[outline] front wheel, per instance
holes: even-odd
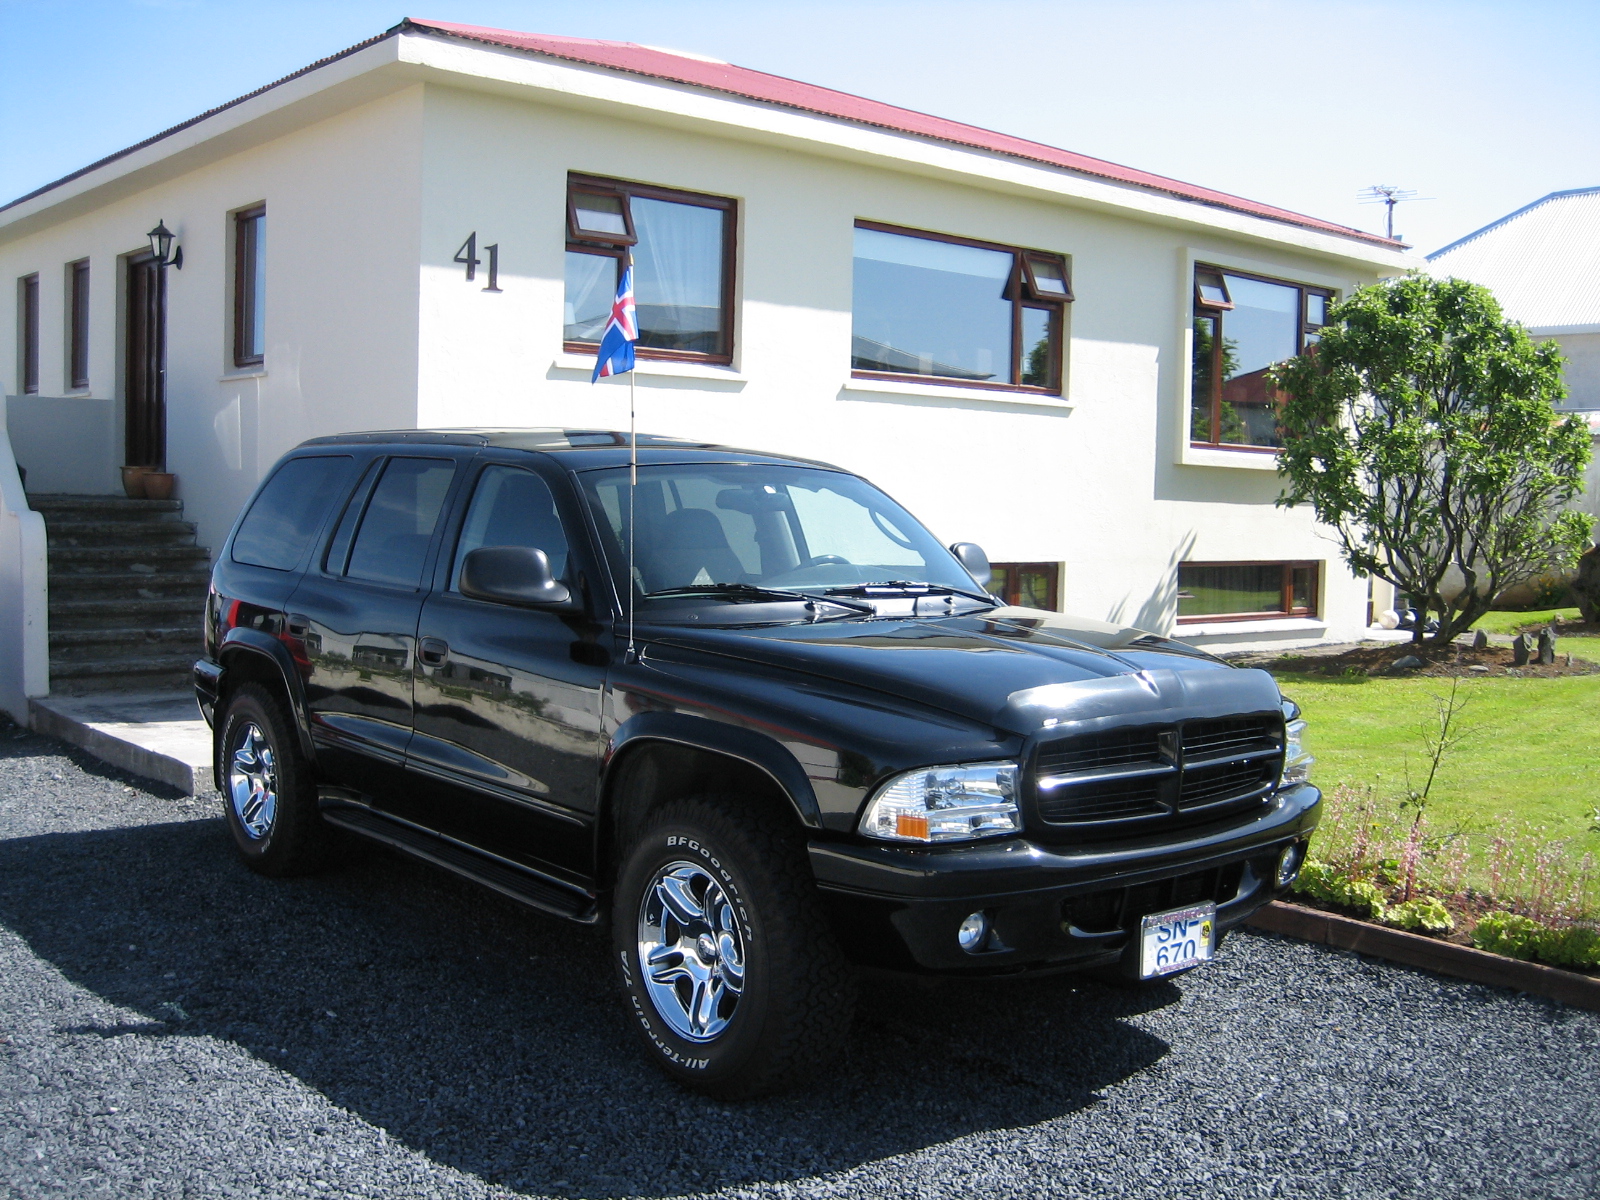
[[[659,811],[629,848],[619,874],[612,919],[613,946],[632,1013],[653,1059],[678,1081],[724,1099],[746,1098],[794,1085],[818,1070],[839,1047],[849,1028],[854,1006],[854,980],[822,915],[801,841],[738,796],[707,796],[675,802]]]

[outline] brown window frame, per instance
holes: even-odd
[[[1225,332],[1225,315],[1234,308],[1231,298],[1226,306],[1203,303],[1200,295],[1199,276],[1202,272],[1214,272],[1222,278],[1225,291],[1227,275],[1298,289],[1299,336],[1296,354],[1303,354],[1324,326],[1308,322],[1309,296],[1322,296],[1330,306],[1335,302],[1335,293],[1327,288],[1220,266],[1216,264],[1196,262],[1193,269],[1193,304],[1191,322],[1204,318],[1216,320],[1218,333],[1213,339],[1210,378],[1210,430],[1215,439],[1221,430],[1222,376],[1222,355]],[[1280,447],[1254,446],[1213,440],[1204,441],[1193,438],[1193,410],[1194,398],[1191,394],[1189,411],[1185,415],[1191,447],[1202,449],[1220,449],[1237,452],[1278,454]],[[1191,353],[1190,378],[1192,388],[1193,368]]]
[[[1045,575],[1048,580],[1046,607],[1048,611],[1060,611],[1060,594],[1061,564],[1057,562],[1001,562],[991,564],[992,572],[1009,571],[1020,577],[1023,572]],[[992,579],[989,591],[1003,598],[1008,605],[1020,607],[1021,599],[1020,586],[1010,586],[1003,592],[996,590]]]
[[[260,367],[264,362],[264,346],[253,348],[255,352],[248,352],[247,329],[252,335],[255,322],[255,236],[245,237],[245,223],[266,218],[266,204],[260,204],[235,212],[232,217],[234,256],[233,317],[232,361],[236,368]]]
[[[1317,560],[1209,560],[1205,561],[1186,561],[1179,564],[1179,571],[1184,566],[1216,568],[1278,566],[1282,568],[1281,595],[1284,607],[1281,611],[1264,611],[1218,614],[1199,614],[1175,617],[1178,624],[1203,624],[1262,620],[1315,618],[1319,615],[1322,562]],[[1293,603],[1293,572],[1308,568],[1313,572],[1310,605],[1296,608]],[[1177,572],[1173,578],[1176,585]]]
[[[18,386],[21,394],[37,394],[40,390],[39,378],[40,324],[39,299],[39,274],[35,272],[18,278]]]
[[[66,363],[69,390],[83,390],[89,387],[90,260],[85,258],[66,264],[67,302],[67,359]]]
[[[1013,254],[1012,274],[1007,286],[1007,298],[1012,302],[1011,379],[1010,383],[956,379],[931,375],[851,369],[851,378],[914,383],[1060,397],[1063,391],[1063,347],[1066,306],[1074,301],[1070,263],[1064,254],[1032,248],[1013,246],[857,218],[853,227]],[[1022,313],[1025,308],[1050,311],[1050,382],[1044,386],[1021,383]],[[1063,296],[1038,291],[1029,262],[1033,257],[1054,262],[1060,267],[1067,294]]]
[[[636,197],[717,209],[724,212],[721,317],[718,339],[722,349],[714,353],[635,345],[637,359],[731,365],[734,355],[738,206],[737,199],[569,172],[566,199],[566,251],[627,261],[637,239],[631,211],[631,198]],[[605,195],[620,198],[626,235],[610,235],[578,229],[574,196],[578,194]],[[593,355],[598,351],[598,341],[563,340],[564,352]]]

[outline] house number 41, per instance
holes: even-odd
[[[475,281],[477,268],[482,262],[477,253],[477,236],[474,230],[455,254],[453,261],[466,266],[466,280],[470,282]],[[501,292],[498,283],[498,243],[482,247],[488,258],[488,285],[481,290],[488,292]]]

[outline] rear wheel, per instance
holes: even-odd
[[[842,1044],[854,1010],[854,980],[822,915],[801,841],[739,796],[704,796],[676,802],[659,811],[627,850],[619,876],[612,917],[613,945],[632,1012],[651,1057],[677,1080],[723,1099],[747,1098],[797,1084],[823,1066]]]
[[[259,684],[245,683],[231,694],[221,716],[216,737],[216,779],[223,797],[225,819],[241,857],[251,869],[269,876],[288,876],[313,872],[325,862],[333,831],[320,818],[311,770],[299,750],[287,712],[278,698]]]

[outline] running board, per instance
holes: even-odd
[[[349,802],[345,795],[324,792],[321,814],[329,823],[450,871],[535,909],[587,925],[597,923],[600,909],[595,898],[572,889],[548,877],[499,861]]]

